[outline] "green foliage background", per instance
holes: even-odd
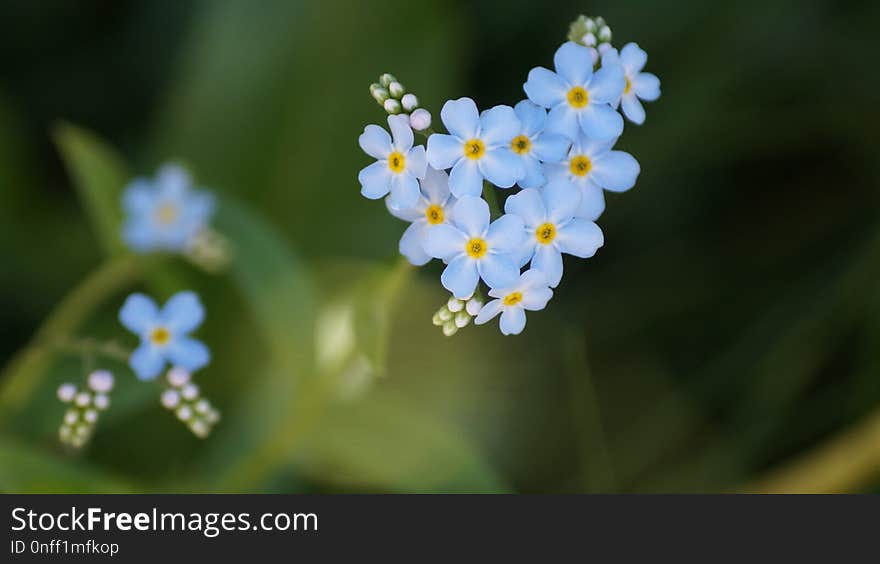
[[[390,491],[643,492],[757,489],[872,490],[880,481],[880,425],[872,423],[880,404],[880,240],[876,39],[878,3],[769,0],[730,2],[381,2],[109,1],[5,2],[0,15],[0,364],[0,491]],[[607,18],[618,45],[635,40],[649,52],[649,69],[662,79],[662,100],[649,106],[646,126],[627,128],[620,144],[643,165],[638,185],[626,195],[610,194],[602,225],[607,244],[592,261],[566,261],[566,277],[549,309],[531,317],[524,336],[504,339],[494,328],[468,328],[447,340],[429,321],[444,298],[437,265],[416,271],[400,265],[395,248],[404,226],[358,194],[357,171],[367,163],[355,140],[365,124],[384,119],[366,89],[382,71],[394,72],[436,116],[444,100],[469,94],[483,107],[521,100],[524,77],[532,66],[549,65],[571,19],[581,12]],[[199,441],[157,404],[158,387],[139,384],[125,368],[113,364],[119,384],[91,446],[78,456],[64,453],[54,437],[64,409],[53,397],[58,383],[82,378],[80,361],[34,349],[14,356],[37,335],[72,333],[133,342],[116,323],[114,314],[131,288],[142,288],[161,299],[184,287],[200,292],[209,316],[199,335],[215,353],[213,363],[196,378],[225,416],[209,440]],[[121,183],[132,174],[149,174],[166,159],[181,159],[222,198],[217,226],[236,247],[236,259],[229,273],[212,277],[176,259],[133,259],[115,239]],[[125,286],[84,312],[64,298],[96,269]],[[793,474],[771,470],[806,459]],[[823,480],[841,468],[845,479]]]

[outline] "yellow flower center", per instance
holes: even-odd
[[[545,245],[550,243],[556,238],[556,228],[554,224],[548,222],[537,227],[535,234],[538,242]]]
[[[169,331],[164,327],[157,327],[153,329],[150,335],[150,340],[154,345],[161,346],[166,344],[170,341],[171,335]]]
[[[485,152],[485,146],[481,139],[474,138],[466,142],[464,146],[464,152],[465,156],[471,159],[476,160],[482,157]]]
[[[503,302],[505,306],[511,306],[515,305],[519,303],[523,300],[523,296],[521,292],[517,291],[511,293],[504,297]]]
[[[625,85],[624,94],[628,94],[632,88],[632,84],[630,79],[627,75],[627,77],[625,77]]]
[[[465,247],[466,253],[471,257],[477,259],[482,258],[488,250],[488,246],[484,240],[480,238],[472,238],[467,243]]]
[[[388,158],[388,165],[391,170],[395,173],[399,173],[403,171],[405,167],[405,158],[403,154],[399,152],[395,151],[390,154]]]
[[[531,141],[528,136],[524,135],[519,135],[512,140],[511,145],[512,150],[517,154],[525,154],[529,152],[531,148]]]
[[[179,212],[177,206],[170,203],[166,203],[159,206],[156,210],[155,215],[156,221],[164,225],[168,225],[172,223],[177,219]]]
[[[436,204],[428,207],[425,212],[425,215],[429,224],[434,225],[441,224],[444,220],[444,212],[442,207]]]
[[[592,167],[592,163],[588,157],[584,155],[578,155],[570,159],[570,170],[573,175],[580,176],[584,176],[589,173]]]
[[[577,86],[568,91],[567,98],[570,105],[576,108],[582,108],[589,103],[589,96],[587,92],[584,88]]]

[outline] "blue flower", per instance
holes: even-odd
[[[505,203],[505,212],[518,216],[523,220],[528,241],[520,258],[520,265],[524,265],[531,260],[531,268],[543,272],[550,287],[556,287],[561,280],[563,272],[562,252],[582,258],[591,258],[604,242],[603,233],[595,223],[589,220],[575,217],[580,201],[580,193],[564,183],[557,183],[546,186],[543,190],[526,189],[508,198]]]
[[[492,287],[488,295],[496,299],[489,302],[480,310],[475,319],[475,324],[482,324],[486,323],[501,313],[500,326],[501,332],[505,335],[515,335],[521,333],[526,324],[526,310],[537,311],[544,309],[548,301],[552,298],[553,292],[548,286],[546,275],[541,271],[533,269],[525,272],[512,284],[501,287]]]
[[[441,111],[441,119],[450,134],[433,134],[427,140],[427,158],[430,165],[439,170],[451,169],[449,184],[452,194],[458,198],[465,196],[480,196],[484,179],[501,188],[510,188],[525,175],[525,171],[521,161],[511,150],[511,141],[521,130],[521,124],[513,109],[508,106],[496,106],[479,114],[476,104],[469,98],[446,101]]]
[[[581,202],[575,216],[596,220],[604,210],[605,204],[603,189],[618,192],[623,192],[633,187],[640,172],[640,166],[634,157],[627,152],[611,150],[617,139],[605,142],[595,141],[581,134],[572,145],[567,158],[558,164],[546,164],[545,169],[549,183],[564,182],[578,189],[581,194]]]
[[[654,101],[660,97],[660,82],[658,77],[651,73],[641,72],[647,61],[647,54],[635,43],[629,43],[622,48],[619,54],[615,49],[609,49],[603,53],[602,60],[603,66],[608,65],[619,64],[623,69],[625,77],[625,87],[619,102],[624,115],[632,122],[638,124],[644,123],[645,117],[645,110],[639,100]]]
[[[142,344],[130,355],[129,364],[139,379],[150,380],[159,375],[167,362],[192,372],[204,367],[210,360],[210,352],[204,344],[190,337],[190,333],[200,326],[204,318],[204,309],[195,293],[186,291],[178,293],[171,297],[160,310],[152,299],[140,293],[131,294],[126,300],[119,313],[119,318],[123,326],[140,337]]]
[[[580,131],[597,140],[606,141],[619,136],[623,129],[623,119],[610,105],[619,99],[625,87],[625,80],[622,68],[618,65],[609,65],[594,73],[590,49],[572,42],[566,42],[554,54],[555,73],[543,67],[537,67],[531,70],[523,87],[529,99],[540,106],[550,109],[546,128],[548,132],[561,133],[574,140]]]
[[[523,222],[518,216],[505,215],[490,224],[490,213],[488,205],[483,199],[472,196],[463,196],[453,207],[451,224],[437,225],[429,231],[425,240],[424,249],[431,257],[439,258],[448,263],[441,277],[442,285],[458,299],[471,297],[481,277],[490,287],[503,287],[514,283],[519,273],[515,258],[521,254],[525,239]]]
[[[428,232],[435,226],[448,223],[452,215],[452,209],[457,201],[450,193],[448,185],[448,175],[444,172],[428,167],[425,178],[420,181],[420,196],[416,205],[410,208],[401,210],[395,207],[390,198],[386,199],[387,206],[392,215],[411,223],[402,236],[399,243],[399,250],[413,265],[420,266],[430,261],[432,257],[424,251],[424,242]]]
[[[523,100],[513,108],[521,123],[520,133],[511,141],[511,149],[522,161],[525,173],[524,177],[517,183],[524,188],[537,188],[543,185],[546,181],[540,162],[557,163],[565,157],[571,142],[563,135],[543,132],[547,115],[546,110],[527,100]]]
[[[180,252],[184,251],[193,238],[206,228],[214,212],[215,204],[213,196],[209,193],[192,189],[191,179],[185,169],[177,165],[167,164],[160,168],[154,180],[139,178],[132,181],[124,190],[122,201],[126,216],[122,231],[123,240],[135,252],[165,251]]]
[[[414,137],[407,115],[389,115],[388,122],[392,137],[378,125],[368,125],[359,138],[360,147],[369,155],[378,160],[361,170],[358,176],[362,195],[370,199],[379,199],[390,193],[395,206],[402,209],[412,207],[417,203],[419,196],[418,178],[424,178],[427,166],[424,147],[420,146],[413,147]]]

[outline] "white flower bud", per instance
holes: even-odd
[[[85,438],[89,435],[90,431],[90,426],[81,424],[74,428],[74,433],[79,437]]]
[[[475,316],[479,313],[483,306],[482,300],[477,299],[472,299],[467,302],[466,309],[467,313],[471,315],[471,316]]]
[[[392,97],[399,99],[406,93],[405,87],[400,83],[395,81],[388,85],[388,90]]]
[[[444,321],[441,317],[441,312],[445,310],[445,307],[444,310],[443,310],[436,312],[432,318],[432,322],[434,326],[439,326],[443,325]]]
[[[168,409],[173,409],[177,407],[180,402],[180,395],[177,390],[171,389],[167,389],[163,391],[160,397],[160,401],[163,406]]]
[[[596,37],[593,33],[589,32],[583,36],[582,40],[585,45],[589,47],[595,46],[597,42]]]
[[[458,327],[456,325],[454,321],[449,321],[443,325],[442,331],[444,335],[448,337],[454,335],[458,331]]]
[[[380,81],[381,86],[388,88],[391,83],[398,81],[393,75],[388,73],[385,73],[380,76],[379,82]]]
[[[203,415],[208,413],[210,410],[210,403],[206,399],[202,399],[196,403],[195,408],[196,412]]]
[[[79,416],[79,412],[74,409],[69,409],[64,416],[64,422],[69,425],[75,424],[78,420]]]
[[[71,437],[72,433],[72,428],[67,425],[62,425],[59,429],[59,438],[63,441],[67,441]]]
[[[599,30],[598,37],[601,42],[610,42],[612,38],[612,33],[609,27],[606,25]]]
[[[88,378],[88,385],[94,392],[105,393],[111,391],[114,384],[114,380],[112,375],[109,371],[103,370],[98,370],[90,374]]]
[[[453,313],[461,311],[464,307],[464,302],[452,296],[447,303],[447,308]]]
[[[181,392],[183,398],[189,401],[196,399],[199,395],[199,389],[197,385],[191,383],[186,385]]]
[[[182,405],[177,409],[176,414],[179,419],[183,421],[188,421],[192,416],[192,409],[187,405]]]
[[[85,438],[81,436],[75,436],[71,438],[70,443],[74,447],[78,448],[82,447],[85,443]]]
[[[174,387],[181,387],[188,383],[191,376],[189,372],[182,368],[178,367],[174,367],[167,373],[167,378],[170,384]]]
[[[419,108],[412,112],[410,116],[410,124],[412,128],[417,131],[422,131],[429,128],[432,122],[430,112],[422,108]]]
[[[207,424],[203,420],[197,419],[190,422],[190,428],[195,435],[200,438],[204,438],[208,436],[210,430]]]
[[[109,407],[110,401],[108,396],[104,394],[97,394],[94,398],[94,404],[97,409],[101,410],[105,410]]]
[[[59,387],[57,391],[57,395],[60,401],[67,403],[71,402],[76,394],[77,389],[73,384],[69,383],[64,383]]]
[[[211,409],[206,415],[206,420],[212,425],[216,423],[220,420],[220,413],[215,409]]]
[[[454,321],[458,328],[462,328],[466,326],[471,322],[471,316],[465,311],[461,311],[456,314]]]
[[[380,105],[384,103],[390,96],[390,94],[388,90],[378,85],[374,85],[375,89],[371,87],[370,92],[373,97]]]
[[[98,411],[91,409],[84,411],[83,417],[86,422],[93,424],[97,421],[98,417]]]
[[[91,395],[86,392],[79,392],[75,397],[74,402],[77,406],[82,407],[87,407],[91,402]]]
[[[585,27],[588,32],[593,33],[597,30],[597,25],[595,21],[591,18],[587,18],[585,21]]]
[[[389,99],[384,102],[383,106],[386,112],[393,115],[401,113],[401,105],[399,101],[390,97]]]
[[[609,43],[603,43],[598,46],[598,52],[601,54],[599,55],[603,54],[610,49],[612,49],[612,45]]]
[[[403,96],[401,100],[402,105],[404,109],[408,112],[410,112],[418,107],[418,99],[414,94],[408,93]]]
[[[452,319],[453,315],[453,314],[448,308],[444,308],[438,312],[438,315],[440,319],[444,322],[446,322]]]

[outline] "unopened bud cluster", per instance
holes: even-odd
[[[476,316],[482,308],[484,302],[481,296],[474,295],[469,298],[463,299],[458,299],[453,296],[434,314],[432,321],[435,326],[441,326],[444,336],[452,336],[471,322],[472,318]]]
[[[78,389],[76,385],[69,383],[62,384],[57,391],[57,396],[62,402],[70,405],[59,429],[59,437],[62,443],[77,448],[84,446],[91,437],[98,420],[100,412],[106,410],[110,405],[109,394],[115,384],[112,374],[105,370],[98,370],[88,375],[86,389]]]
[[[192,237],[184,250],[184,254],[192,263],[208,272],[214,273],[222,271],[231,261],[231,251],[227,239],[217,232],[210,228],[205,228]]]
[[[612,32],[610,28],[602,17],[593,18],[581,15],[571,23],[568,35],[568,40],[590,48],[594,64],[597,64],[602,53],[607,49],[611,47],[612,36]]]
[[[378,82],[370,85],[370,93],[380,106],[390,115],[404,114],[409,116],[411,127],[418,132],[428,129],[431,124],[431,113],[420,107],[418,99],[414,94],[407,92],[405,87],[392,74],[386,73],[381,75]]]
[[[198,386],[192,382],[190,373],[180,367],[173,367],[168,373],[166,378],[168,386],[162,393],[160,397],[161,404],[167,409],[174,412],[178,419],[187,425],[193,434],[200,438],[206,438],[210,433],[213,427],[220,419],[220,413],[206,398],[202,397]]]

